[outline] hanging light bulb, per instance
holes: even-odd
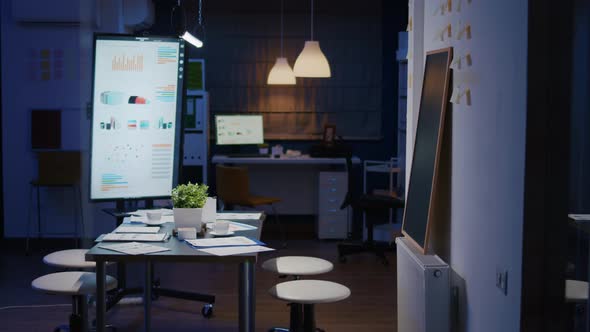
[[[193,29],[189,30],[188,27],[180,37],[197,48],[201,48],[203,46],[203,42],[197,37],[199,34],[199,30],[204,31],[204,28],[202,22],[202,0],[199,0],[198,19],[197,23],[194,24]],[[185,24],[187,26],[190,24],[186,21]],[[180,0],[178,0],[178,6],[180,6]],[[202,32],[201,35],[205,35]]]
[[[283,0],[281,0],[281,34],[280,38],[281,42],[281,56],[277,58],[275,63],[270,72],[267,79],[267,84],[272,85],[296,85],[296,78],[294,73],[288,62],[287,58],[283,54],[283,12],[284,8],[283,4]]]
[[[331,73],[330,66],[327,59],[320,48],[319,42],[313,40],[313,21],[314,1],[311,0],[311,40],[305,42],[304,48],[297,58],[294,65],[294,72],[296,77],[322,78],[331,77]]]

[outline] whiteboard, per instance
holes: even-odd
[[[441,148],[441,144],[445,114],[449,98],[448,93],[450,77],[450,64],[452,57],[452,48],[447,48],[440,50],[428,52],[426,58],[421,99],[414,145],[412,162],[402,228],[402,233],[407,237],[425,253],[428,247],[429,232],[430,224],[433,218],[432,211],[434,192],[436,187],[438,163]]]
[[[169,197],[173,186],[177,183],[181,126],[184,53],[184,43],[179,38],[163,37],[141,37],[122,35],[96,35],[94,43],[94,57],[93,104],[91,145],[90,198],[94,200],[106,200]]]

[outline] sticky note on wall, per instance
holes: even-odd
[[[463,39],[464,38],[468,40],[472,38],[471,29],[471,24],[467,23],[465,24],[460,24],[458,29],[456,39],[459,40]]]

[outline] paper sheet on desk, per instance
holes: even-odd
[[[262,213],[230,213],[224,212],[222,213],[217,213],[216,218],[216,219],[241,220],[258,220],[262,217]]]
[[[197,248],[225,247],[259,246],[264,243],[253,240],[243,236],[232,236],[234,237],[211,238],[184,240],[189,244]]]
[[[126,233],[108,233],[103,236],[99,241],[117,241],[126,242],[131,241],[152,242],[161,242],[165,241],[168,237],[167,233],[146,234]]]
[[[136,211],[132,212],[130,212],[131,215],[146,216],[148,211],[153,212],[161,212],[163,216],[168,216],[173,215],[173,210],[165,208],[160,208],[162,209],[140,209]]]
[[[120,252],[131,255],[137,255],[153,253],[158,252],[169,251],[170,249],[158,246],[136,242],[128,242],[130,243],[110,244],[100,244],[99,247],[105,249]]]
[[[140,226],[120,226],[113,231],[113,233],[135,233],[150,234],[154,234],[159,232],[160,227],[147,227],[144,225]]]
[[[590,221],[590,214],[568,214],[568,217],[576,221]]]
[[[237,255],[250,253],[272,251],[275,249],[257,245],[252,246],[227,247],[201,248],[197,250],[208,253],[212,255],[220,256]]]
[[[229,227],[229,231],[232,232],[249,230],[253,230],[257,229],[257,227],[241,223],[235,222],[230,222]],[[214,227],[214,222],[210,222],[212,223],[207,223],[206,225],[208,229],[213,229]]]
[[[133,223],[142,223],[148,225],[160,225],[169,222],[174,222],[174,220],[173,215],[163,215],[160,220],[156,221],[150,220],[148,220],[146,216],[131,216],[130,218],[130,222]]]

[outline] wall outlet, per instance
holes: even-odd
[[[496,279],[495,277],[496,283],[496,287],[505,295],[507,295],[508,287],[508,272],[507,270],[497,269],[496,272]]]

